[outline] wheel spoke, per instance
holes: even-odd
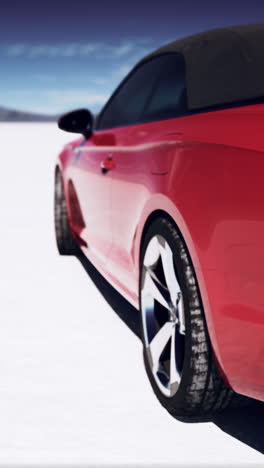
[[[179,333],[183,335],[185,335],[186,331],[185,326],[185,322],[184,307],[183,298],[181,294],[180,300],[179,300],[177,308],[178,308],[178,321]]]
[[[172,322],[166,322],[160,329],[153,339],[149,345],[149,350],[151,355],[152,361],[153,369],[157,370],[159,365],[159,360],[161,355],[172,335],[173,331],[173,326]]]
[[[173,328],[171,340],[171,344],[170,363],[170,390],[173,391],[175,390],[175,385],[178,385],[180,378],[176,365],[176,352],[175,347],[176,327],[174,326]]]
[[[144,266],[146,267],[150,267],[154,265],[157,261],[160,255],[159,246],[158,240],[156,236],[152,238],[148,246],[144,259]]]
[[[169,309],[170,306],[169,301],[169,295],[167,290],[161,284],[158,279],[155,275],[150,268],[146,268],[145,271],[145,277],[143,287],[143,291],[142,289],[143,294],[149,294],[157,301],[163,306],[168,309]]]
[[[164,274],[172,302],[174,306],[176,305],[178,294],[181,293],[180,287],[176,278],[173,262],[173,254],[167,242],[165,241],[163,242],[159,242],[160,253],[161,257]]]

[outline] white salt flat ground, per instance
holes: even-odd
[[[174,420],[160,407],[153,394],[144,372],[140,342],[108,306],[76,258],[59,258],[55,245],[52,214],[53,206],[53,171],[56,154],[64,143],[72,139],[72,135],[63,134],[52,124],[0,124],[0,161],[1,173],[0,196],[1,229],[0,296],[0,466],[6,463],[80,463],[88,466],[93,464],[156,463],[179,465],[183,463],[195,466],[201,463],[216,464],[222,463],[239,464],[263,463],[263,456],[222,432],[212,424],[185,425]]]

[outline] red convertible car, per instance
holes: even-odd
[[[80,249],[114,287],[141,312],[144,359],[149,380],[159,401],[173,416],[183,421],[207,420],[227,406],[246,400],[242,395],[264,401],[264,114],[264,24],[220,29],[194,35],[166,45],[141,60],[125,78],[96,118],[88,110],[82,109],[63,115],[59,121],[59,128],[82,136],[66,145],[58,157],[55,176],[55,220],[58,249],[61,254],[78,254]]]

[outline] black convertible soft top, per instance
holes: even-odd
[[[138,62],[142,64],[151,58],[161,54],[174,52],[182,54],[185,59],[188,103],[189,110],[193,110],[201,108],[222,105],[264,97],[264,24],[257,24],[222,28],[200,33],[170,43],[158,49]]]

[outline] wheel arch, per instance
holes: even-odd
[[[134,240],[133,252],[134,256],[134,263],[137,271],[140,265],[140,258],[142,245],[144,237],[150,225],[159,217],[163,217],[171,221],[178,231],[184,242],[187,248],[195,268],[200,268],[200,263],[190,231],[182,214],[174,203],[166,196],[162,194],[156,194],[148,200],[143,209],[139,220],[137,224]]]
[[[140,264],[141,253],[142,251],[142,247],[146,233],[151,225],[156,219],[161,218],[165,218],[172,222],[178,230],[180,234],[180,231],[175,221],[165,210],[161,209],[157,209],[150,213],[149,215],[145,222],[141,236],[140,242],[139,255],[139,262]]]

